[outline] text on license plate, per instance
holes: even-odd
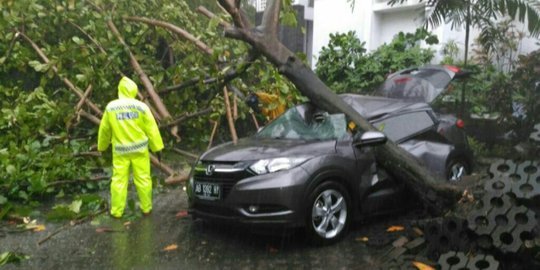
[[[221,192],[221,188],[220,184],[195,182],[194,192],[197,197],[204,199],[215,200],[220,198]]]

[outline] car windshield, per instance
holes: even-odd
[[[301,105],[290,109],[259,131],[256,136],[262,138],[285,139],[316,140],[332,140],[341,138],[347,134],[346,129],[346,120],[344,114],[329,114],[325,112],[315,111],[309,105]]]

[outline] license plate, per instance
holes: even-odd
[[[195,182],[194,193],[196,196],[202,199],[209,200],[215,200],[220,199],[221,195],[221,186],[218,184],[213,183]]]

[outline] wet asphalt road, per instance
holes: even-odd
[[[221,225],[217,226],[194,220],[182,213],[187,209],[187,196],[180,188],[174,188],[155,195],[154,200],[154,210],[150,217],[139,218],[126,225],[126,220],[115,220],[103,215],[90,222],[68,228],[41,245],[36,243],[64,224],[46,223],[46,231],[9,234],[0,239],[0,253],[7,251],[23,253],[31,257],[18,264],[7,264],[1,269],[256,269],[296,269],[300,268],[319,269],[374,269],[380,266],[382,255],[389,251],[389,245],[374,246],[358,240],[365,236],[373,238],[379,234],[378,242],[387,242],[399,237],[399,233],[386,233],[386,228],[391,225],[402,225],[407,222],[408,216],[380,219],[364,224],[355,224],[345,239],[339,243],[330,246],[316,247],[307,244],[301,231],[289,232],[285,231],[269,233],[251,232],[245,228]]]

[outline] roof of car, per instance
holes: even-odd
[[[356,94],[340,94],[339,96],[348,104],[357,111],[364,117],[368,119],[373,119],[390,114],[394,114],[412,111],[425,110],[431,110],[431,108],[428,104],[420,102],[409,102],[396,99],[381,97],[360,95]]]

